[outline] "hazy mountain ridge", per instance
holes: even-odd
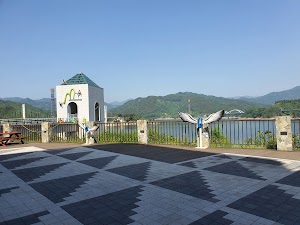
[[[239,98],[237,99],[242,100],[257,103],[261,104],[270,105],[275,104],[275,102],[282,100],[289,100],[300,99],[300,86],[297,86],[291,89],[278,92],[272,92],[263,96],[255,97],[244,97]]]

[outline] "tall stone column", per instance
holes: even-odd
[[[138,138],[138,143],[141,144],[148,144],[148,135],[147,124],[147,120],[137,120],[137,124]]]
[[[293,145],[292,139],[291,122],[291,117],[289,116],[280,116],[276,117],[276,130],[277,146],[277,150],[288,151],[292,151]]]

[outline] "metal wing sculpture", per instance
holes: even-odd
[[[224,114],[224,110],[221,110],[215,113],[210,114],[207,118],[203,119],[202,123],[205,124],[209,124],[216,121],[220,120],[223,116]],[[188,113],[178,112],[180,118],[181,118],[183,122],[187,122],[195,124],[199,123],[198,122],[198,120],[194,118],[189,114]]]

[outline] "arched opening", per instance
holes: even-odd
[[[95,121],[100,121],[100,109],[99,104],[97,101],[95,104],[95,111],[94,109],[95,117]]]
[[[69,118],[71,117],[75,119],[76,118],[77,120],[78,114],[78,108],[76,103],[72,102],[71,101],[68,105],[68,114]]]

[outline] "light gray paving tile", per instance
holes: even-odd
[[[146,218],[142,218],[138,220],[135,221],[143,225],[154,225],[155,224],[159,225],[162,224],[156,221],[154,221],[149,218],[145,217]]]

